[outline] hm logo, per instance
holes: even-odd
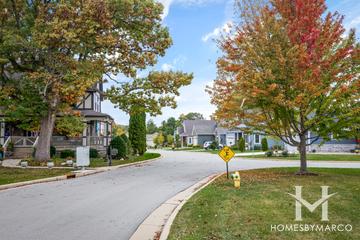
[[[302,197],[302,186],[295,186],[296,192],[295,190],[295,195],[288,193],[288,194],[294,198],[295,198],[295,214],[296,216],[295,221],[302,221],[302,205],[306,207],[310,212],[313,212],[318,206],[322,205],[322,216],[321,221],[329,221],[328,216],[328,199],[336,194],[337,193],[328,194],[328,190],[329,186],[321,186],[322,192],[322,197],[318,200],[315,203],[311,204],[304,199]]]

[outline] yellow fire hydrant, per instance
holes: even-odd
[[[240,177],[240,175],[238,171],[233,174],[231,174],[231,177],[234,181],[234,187],[236,188],[240,188],[240,180],[241,182]]]

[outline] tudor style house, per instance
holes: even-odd
[[[77,105],[74,109],[79,110],[86,124],[86,125],[81,136],[73,137],[61,136],[54,131],[51,143],[59,151],[66,149],[74,149],[78,146],[89,146],[98,150],[100,153],[105,154],[107,146],[110,144],[112,132],[112,125],[114,122],[113,118],[107,114],[101,112],[101,104],[103,100],[103,87],[102,83],[98,83],[88,90],[82,100]],[[26,157],[31,155],[34,147],[36,147],[38,136],[38,132],[33,132],[25,131],[17,127],[16,123],[6,122],[6,116],[0,114],[0,144],[4,146],[5,148],[12,144],[13,148],[13,157],[18,158]]]

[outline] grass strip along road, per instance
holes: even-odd
[[[307,160],[316,161],[360,161],[360,156],[358,153],[357,155],[353,154],[307,154]],[[252,158],[256,159],[277,160],[299,160],[300,158],[298,154],[296,155],[292,155],[284,157],[285,156],[274,156],[268,157],[264,155],[251,155],[237,156],[240,158]]]
[[[223,176],[197,194],[186,203],[175,220],[168,240],[184,240],[213,239],[219,240],[258,239],[286,239],[300,240],[309,239],[313,240],[334,239],[360,239],[360,232],[359,228],[360,218],[359,212],[360,206],[360,169],[331,169],[315,168],[310,170],[319,174],[319,176],[297,176],[293,175],[299,168],[275,168],[267,169],[241,171],[241,189],[234,189],[232,180],[228,180]],[[324,185],[329,186],[329,194],[337,192],[337,194],[330,198],[328,204],[330,222],[321,222],[321,205],[311,214],[304,206],[302,211],[303,222],[295,221],[295,199],[286,193],[295,194],[295,186],[302,186],[302,198],[313,204],[321,197],[321,189]],[[271,225],[288,224],[352,224],[352,232],[313,232],[277,231],[271,230]]]
[[[74,169],[49,169],[45,168],[43,169],[21,168],[16,168],[0,167],[0,185],[15,183],[20,182],[40,179],[45,178],[54,177],[64,175],[72,171]],[[158,153],[146,153],[142,156],[134,156],[126,160],[113,160],[112,163],[113,166],[139,162],[156,158],[162,156]],[[91,159],[90,163],[90,167],[94,168],[99,167],[108,166],[108,162],[103,159]],[[58,165],[60,166],[60,162]]]

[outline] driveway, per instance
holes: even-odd
[[[209,175],[225,171],[225,164],[217,155],[197,152],[159,151],[164,157],[154,162],[124,168],[71,180],[33,185],[4,191],[0,191],[0,240],[60,240],[67,239],[106,240],[125,240],[129,238],[143,220],[164,201]],[[243,160],[234,158],[229,164],[230,170],[288,166],[299,166],[298,161]],[[309,167],[337,167],[341,168],[350,167],[360,168],[360,163],[328,162],[309,162]]]

